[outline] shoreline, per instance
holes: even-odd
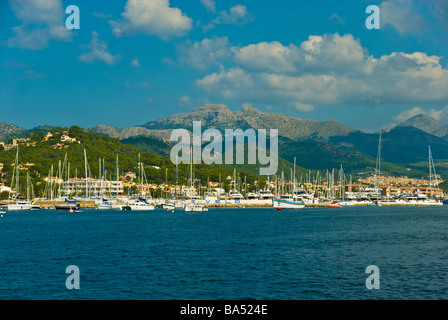
[[[186,204],[193,203],[203,205],[210,208],[273,208],[272,200],[245,200],[180,200]],[[438,203],[403,203],[383,202],[379,202],[379,204],[356,203],[349,205],[339,205],[342,207],[354,207],[377,206],[408,206],[431,207],[440,207],[445,205]],[[46,209],[53,208],[57,205],[62,205],[66,202],[58,200],[36,200],[35,204],[40,206],[41,209]],[[96,209],[97,207],[95,200],[84,200],[80,201],[80,208],[87,209]],[[306,208],[312,208],[327,207],[331,202],[321,202],[316,204],[308,203],[304,204]],[[165,199],[155,199],[148,202],[156,207],[157,207],[165,203]],[[13,202],[9,200],[0,201],[0,207],[5,206]]]

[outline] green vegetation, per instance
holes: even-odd
[[[133,145],[139,149],[144,152],[149,152],[154,153],[160,156],[169,156],[173,144],[166,142],[160,138],[152,136],[137,136],[126,139],[121,140],[122,143],[127,144]]]
[[[448,193],[448,180],[445,180],[445,181],[440,184],[439,183],[439,188],[443,190],[445,192],[443,193]]]
[[[161,156],[151,152],[143,152],[135,146],[123,143],[118,138],[111,138],[106,135],[96,133],[90,130],[86,131],[79,127],[73,126],[69,128],[50,129],[52,136],[45,140],[48,132],[39,130],[30,134],[29,141],[19,145],[19,166],[27,167],[32,181],[35,194],[41,196],[44,189],[45,183],[43,179],[48,176],[51,166],[56,177],[59,164],[64,162],[65,155],[70,166],[69,177],[85,178],[84,148],[86,151],[90,176],[94,178],[99,178],[100,163],[104,162],[107,179],[114,179],[116,160],[118,155],[118,166],[120,175],[126,172],[136,172],[139,153],[144,167],[148,183],[163,184],[167,173],[167,182],[173,184],[175,180],[175,166],[168,156]],[[220,178],[223,183],[227,177],[233,175],[233,169],[227,169],[219,166],[202,164],[194,166],[194,176],[196,184],[200,181],[201,185],[205,186],[208,180],[217,182]],[[7,151],[0,151],[0,163],[4,164],[1,174],[1,182],[8,186],[11,184],[12,173],[17,149],[13,148]],[[178,164],[178,184],[187,184],[187,175],[189,171],[189,166],[185,164]],[[247,183],[252,183],[258,178],[254,175],[243,170],[238,172],[241,178],[246,177]],[[23,194],[26,184],[24,170],[20,170],[20,183]],[[77,140],[72,142],[61,142],[61,138],[64,134]]]

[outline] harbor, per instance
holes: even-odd
[[[296,159],[288,177],[283,172],[268,178],[262,186],[257,183],[250,184],[233,169],[233,175],[215,182],[208,179],[206,185],[201,185],[201,181],[195,177],[193,162],[190,162],[187,176],[184,181],[188,184],[179,184],[177,162],[175,168],[174,185],[167,181],[168,169],[166,169],[164,183],[157,185],[148,182],[147,167],[140,158],[139,153],[134,173],[120,177],[117,156],[114,173],[114,179],[107,179],[104,159],[98,161],[98,177],[92,177],[86,152],[84,149],[85,178],[70,175],[70,165],[66,154],[64,160],[60,161],[55,171],[52,165],[47,177],[43,179],[45,186],[39,196],[35,195],[32,181],[26,171],[26,187],[21,187],[18,145],[11,180],[11,187],[2,186],[2,191],[8,193],[8,199],[0,200],[0,207],[10,211],[52,209],[73,211],[83,209],[141,211],[151,211],[158,208],[170,211],[180,210],[205,212],[210,208],[255,208],[296,209],[326,207],[331,208],[339,208],[345,206],[441,206],[448,203],[448,199],[439,186],[440,176],[436,174],[429,148],[429,180],[420,180],[418,186],[391,186],[391,178],[386,179],[390,185],[384,185],[385,177],[381,175],[379,158],[373,176],[366,180],[368,184],[359,179],[358,183],[353,183],[351,174],[347,175],[342,168],[329,170],[323,173],[317,172],[298,177],[295,171]]]

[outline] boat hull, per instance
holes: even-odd
[[[207,212],[208,210],[208,208],[204,206],[198,205],[190,206],[192,205],[188,205],[185,207],[185,211],[188,212]]]
[[[274,199],[273,202],[273,207],[277,209],[301,209],[305,208],[305,204],[304,202],[286,201],[288,200],[278,199]]]
[[[78,205],[57,205],[56,204],[55,209],[60,211],[79,210],[80,208],[80,206]]]
[[[129,205],[129,206],[131,209],[131,211],[151,211],[155,210],[155,207],[151,205]]]
[[[99,210],[110,210],[112,209],[112,205],[98,205],[97,208]]]
[[[30,204],[10,204],[12,205],[7,205],[7,210],[10,211],[27,211],[32,209],[32,205]]]

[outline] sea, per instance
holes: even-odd
[[[2,213],[0,220],[0,300],[444,300],[448,298],[448,207],[371,207],[312,208],[278,211],[271,208],[210,208],[208,212],[188,213],[181,211],[170,212],[159,209],[149,212],[87,210],[71,213],[66,211],[44,210]]]

